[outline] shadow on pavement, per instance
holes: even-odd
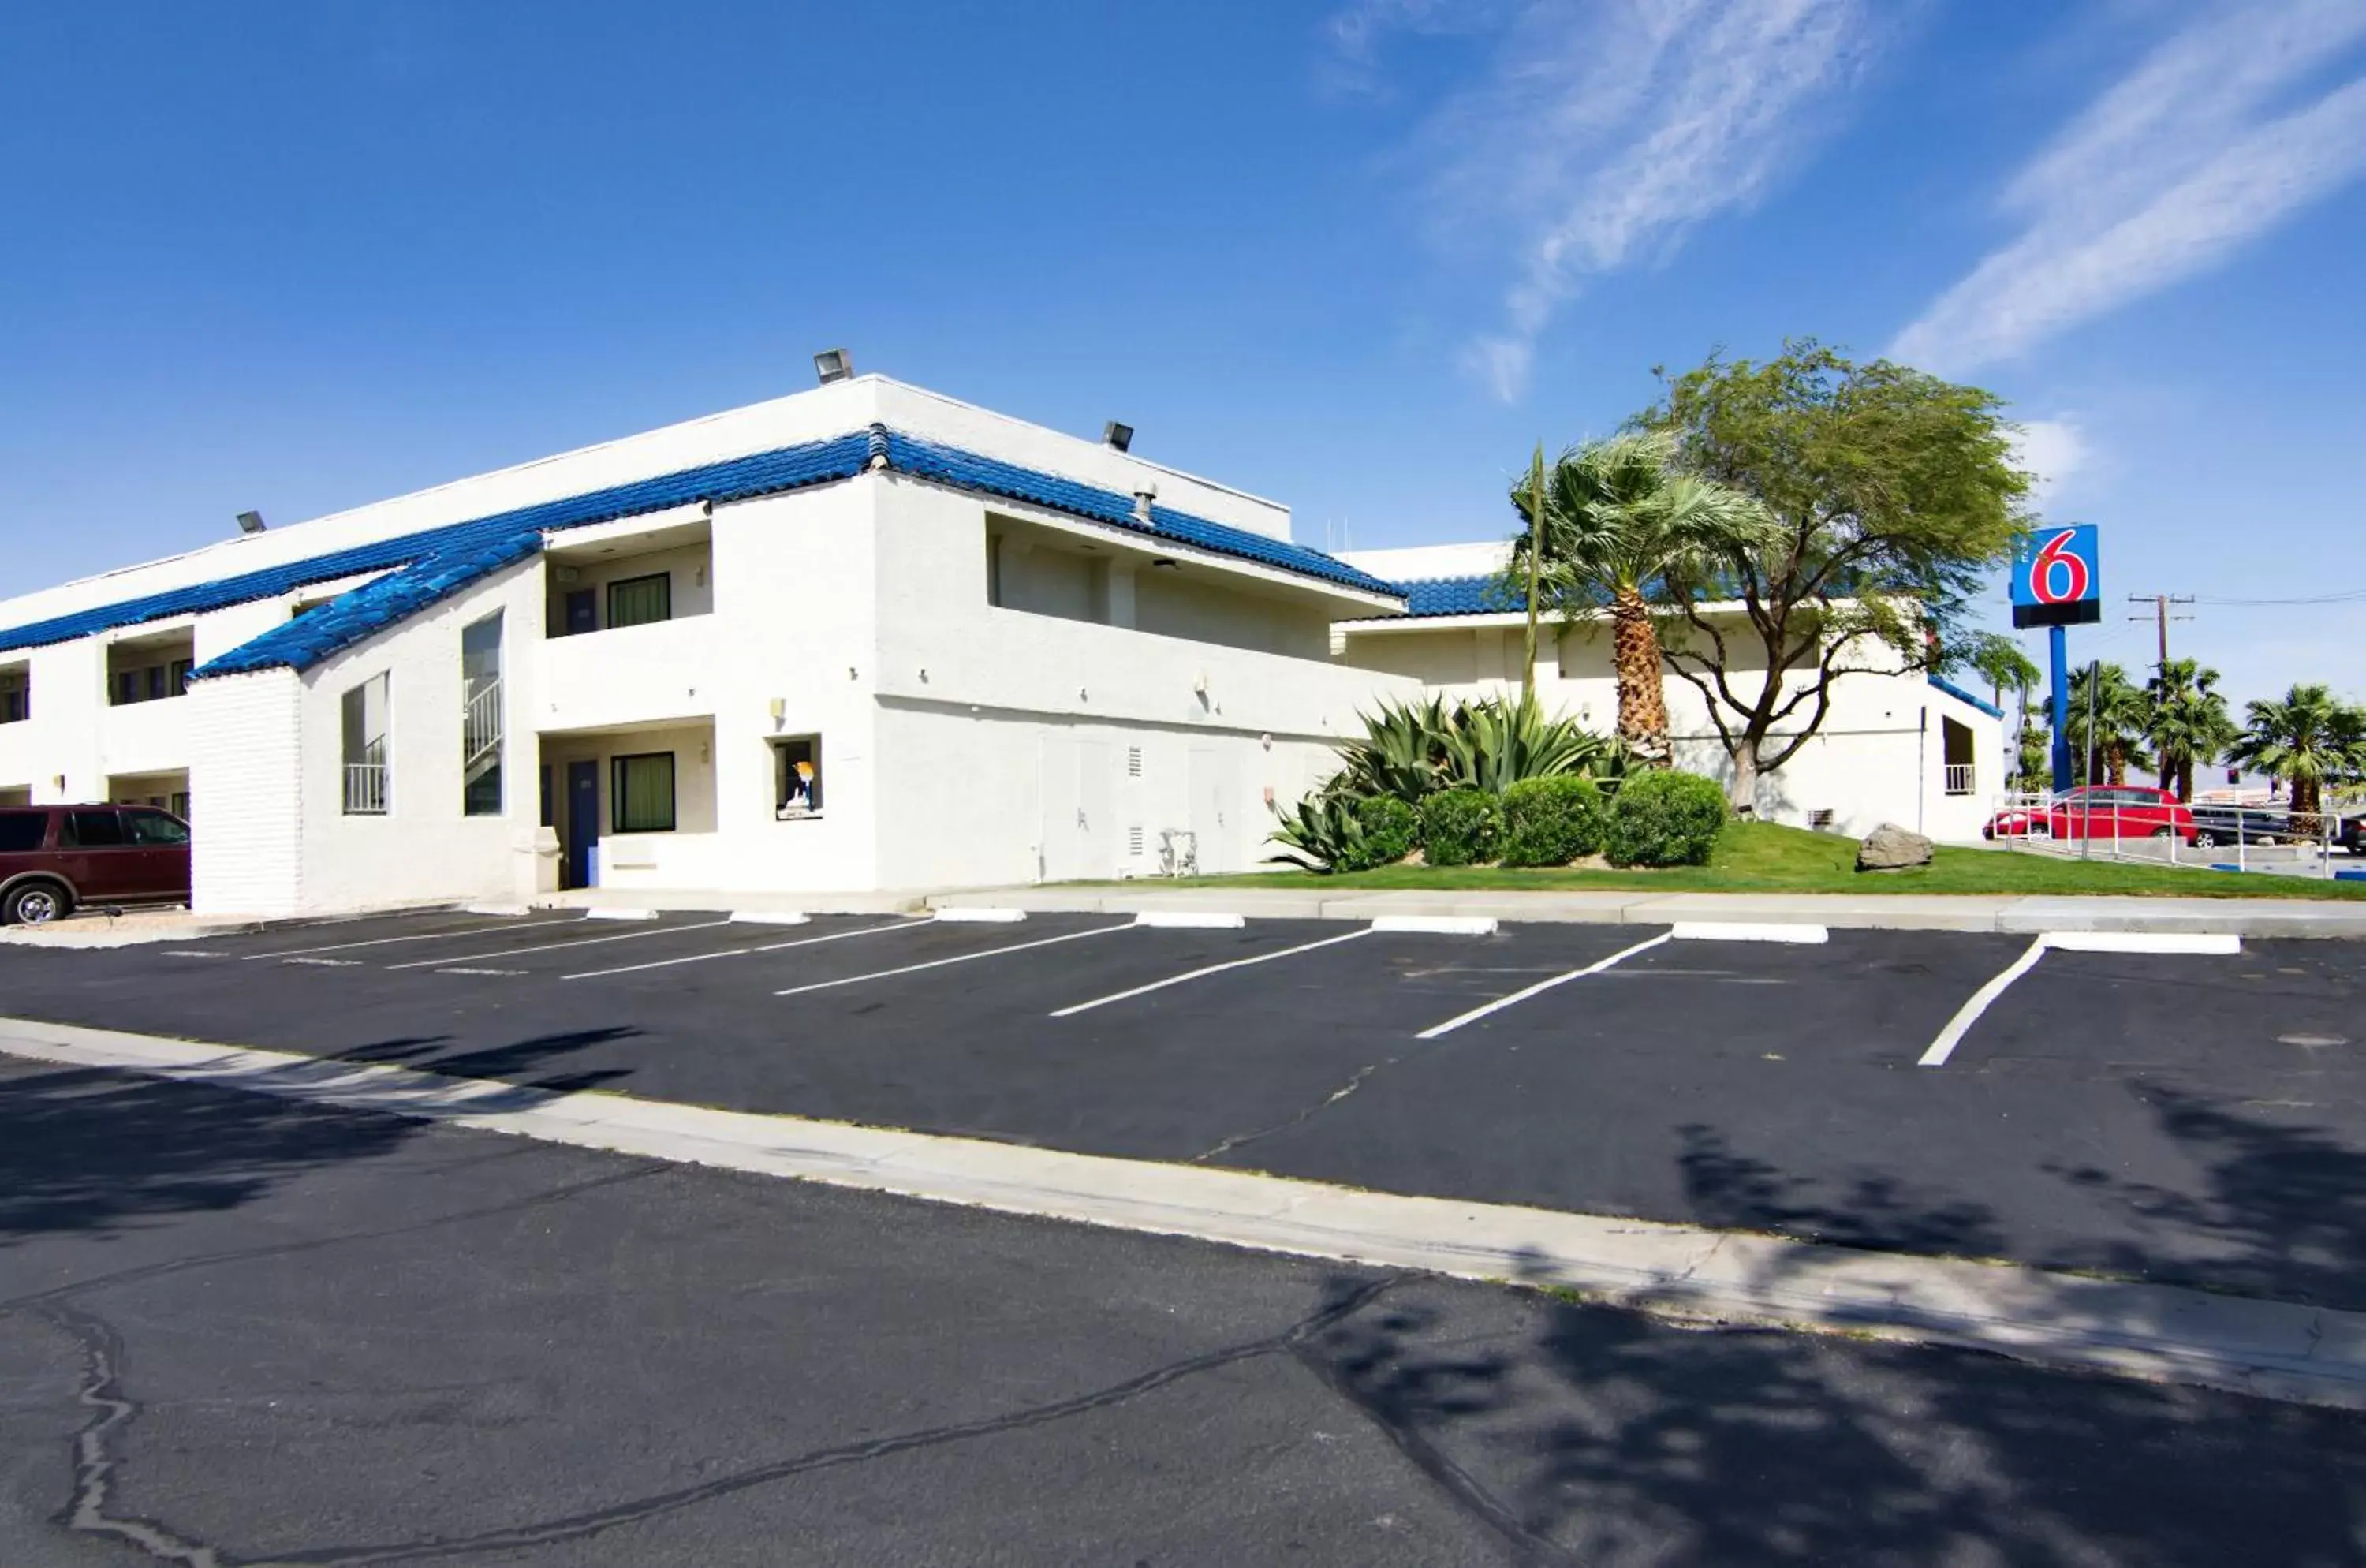
[[[629,1068],[586,1069],[541,1077],[525,1076],[549,1060],[612,1043],[644,1038],[647,1032],[635,1027],[605,1027],[537,1036],[499,1046],[445,1054],[447,1037],[405,1037],[351,1048],[322,1058],[329,1061],[400,1066],[456,1077],[494,1080],[551,1093],[572,1092],[602,1087],[633,1076]]]
[[[2128,1565],[2354,1562],[2366,1460],[2354,1417],[2188,1390],[2045,1372],[1977,1354],[1807,1335],[1681,1328],[1627,1313],[1538,1294],[1493,1332],[1483,1332],[1448,1286],[1416,1280],[1308,1341],[1300,1358],[1381,1426],[1424,1470],[1498,1521],[1520,1562],[1598,1565],[1986,1562]]]
[[[287,1177],[321,1165],[369,1157],[412,1137],[420,1124],[384,1115],[332,1111],[257,1094],[195,1094],[170,1081],[86,1069],[59,1068],[10,1074],[0,1081],[0,1248],[57,1231],[110,1235],[131,1225],[175,1215],[232,1209],[254,1200]]]

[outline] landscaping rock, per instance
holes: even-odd
[[[1854,866],[1858,872],[1883,872],[1901,870],[1930,864],[1933,855],[1933,840],[1892,823],[1881,824],[1862,841]]]

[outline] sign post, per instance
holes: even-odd
[[[2051,671],[2052,784],[2057,795],[2071,787],[2072,772],[2068,728],[2068,673],[2066,628],[2070,625],[2095,624],[2102,619],[2098,532],[2093,525],[2041,527],[2024,542],[2014,562],[2011,582],[2012,622],[2016,628],[2048,627]]]

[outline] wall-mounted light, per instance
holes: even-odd
[[[250,536],[259,534],[265,530],[266,525],[258,511],[244,511],[236,514],[236,523],[242,534]]]
[[[1135,432],[1132,426],[1115,421],[1105,423],[1103,438],[1106,445],[1121,453],[1128,452]]]
[[[783,721],[785,715],[785,699],[775,697],[770,701],[769,707],[770,716],[776,724]]]
[[[825,386],[839,380],[850,378],[853,374],[851,355],[842,348],[832,348],[818,352],[812,358],[819,383]]]
[[[1164,570],[1179,571],[1180,566],[1177,560],[1168,558],[1155,558],[1152,563],[1155,569]]]

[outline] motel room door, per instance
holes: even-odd
[[[1042,742],[1040,772],[1041,832],[1039,856],[1041,880],[1048,882],[1107,878],[1114,874],[1116,833],[1111,805],[1111,751],[1107,743],[1048,736]]]
[[[1189,817],[1195,844],[1198,870],[1204,874],[1241,871],[1237,850],[1241,831],[1239,769],[1231,754],[1210,748],[1192,748],[1188,756]]]
[[[600,835],[599,795],[599,763],[597,760],[572,761],[567,764],[565,863],[566,886],[580,888],[592,885],[594,852]]]

